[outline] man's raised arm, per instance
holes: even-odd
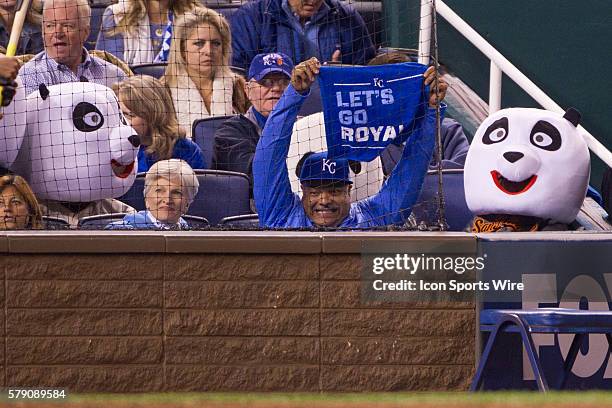
[[[438,87],[434,86],[435,74],[434,67],[429,67],[424,74],[424,86],[430,86],[429,99],[424,118],[418,121],[417,127],[407,140],[400,160],[388,179],[381,188],[378,194],[362,202],[368,207],[371,214],[376,218],[383,219],[385,225],[396,224],[403,222],[403,210],[408,212],[417,201],[432,155],[435,144],[436,126],[436,105],[444,99],[448,85],[442,79],[438,77]],[[446,105],[442,105],[440,109],[440,122],[443,117]]]

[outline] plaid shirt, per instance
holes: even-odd
[[[64,64],[59,64],[54,60],[48,57],[45,51],[38,54],[28,62],[21,67],[18,74],[22,81],[25,87],[27,95],[34,91],[38,90],[40,83],[49,86],[56,84],[72,82],[80,82],[85,79],[89,82],[93,82],[109,87],[113,84],[121,81],[126,78],[126,74],[118,67],[101,59],[91,56],[84,47],[83,50],[83,61],[79,64],[76,74]]]

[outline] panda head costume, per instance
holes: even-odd
[[[129,190],[135,177],[137,165],[136,160],[139,141],[136,133],[127,123],[120,110],[116,96],[112,90],[102,85],[85,82],[74,82],[50,86],[40,85],[38,92],[33,92],[26,98],[24,111],[18,92],[11,112],[5,112],[5,116],[0,122],[0,159],[3,165],[26,178],[38,198],[68,202],[89,202],[101,199],[119,197]]]
[[[467,155],[464,172],[466,201],[469,208],[475,216],[492,215],[507,215],[529,217],[549,223],[571,223],[575,218],[583,202],[588,186],[590,171],[590,158],[587,146],[577,127],[580,117],[579,113],[571,107],[564,115],[544,110],[525,108],[512,108],[498,111],[487,118],[479,127]]]

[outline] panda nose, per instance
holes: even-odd
[[[136,148],[139,147],[141,143],[140,138],[138,135],[133,135],[128,137],[128,141]]]
[[[511,163],[513,163],[519,160],[524,157],[524,154],[520,152],[516,152],[512,151],[513,152],[505,152],[503,155],[505,159]]]

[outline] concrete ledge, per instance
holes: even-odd
[[[171,253],[271,253],[294,254],[316,254],[321,252],[321,239],[319,234],[307,232],[283,232],[261,231],[200,231],[184,232],[176,231],[163,233],[166,241],[166,252]]]
[[[322,253],[333,254],[362,254],[366,245],[370,248],[377,245],[382,248],[399,246],[406,247],[415,252],[430,250],[467,253],[476,251],[476,235],[465,233],[395,232],[319,232],[243,231],[102,231],[17,231],[0,233],[0,253],[165,253],[218,254],[222,253],[235,254],[317,254]]]
[[[322,252],[327,254],[342,253],[354,253],[359,254],[363,253],[366,246],[371,249],[376,246],[403,247],[409,247],[411,251],[417,252],[437,250],[435,251],[460,252],[468,253],[475,252],[477,247],[475,235],[466,233],[436,232],[346,232],[342,233],[322,233]]]
[[[165,241],[164,236],[154,232],[136,231],[132,233],[109,231],[16,231],[0,234],[0,244],[2,239],[6,239],[9,253],[161,253],[165,252]]]

